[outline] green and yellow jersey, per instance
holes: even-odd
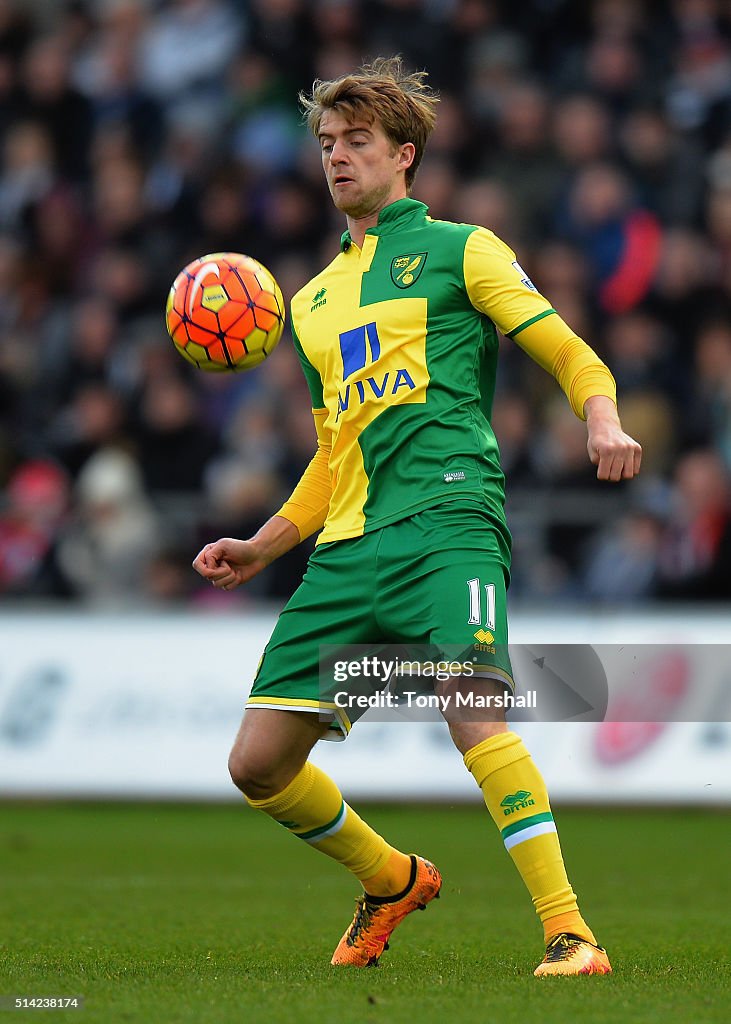
[[[432,220],[423,204],[406,197],[384,208],[359,249],[346,231],[337,258],[292,298],[291,310],[292,334],[310,390],[319,444],[318,452],[280,514],[296,524],[303,538],[325,524],[317,544],[360,536],[432,506],[461,496],[478,497],[495,523],[496,552],[509,561],[509,537],[503,511],[504,482],[490,416],[495,384],[499,331],[515,340],[560,381],[577,415],[582,416],[584,402],[592,395],[616,396],[610,372],[586,344],[575,337],[525,275],[510,248],[484,227]]]

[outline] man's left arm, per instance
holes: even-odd
[[[616,404],[616,386],[610,371],[589,346],[572,332],[570,327],[554,312],[532,324],[514,336],[514,340],[533,359],[554,376],[566,394],[576,415],[586,421],[588,434],[587,447],[590,460],[597,468],[597,479],[616,482],[622,479],[631,479],[639,473],[642,454],[641,445],[622,430]]]
[[[503,334],[511,338],[556,379],[564,391],[576,415],[587,422],[589,456],[601,480],[618,481],[636,476],[640,469],[641,449],[639,444],[622,430],[616,407],[616,384],[609,369],[596,354],[559,316],[544,296],[539,293],[516,259],[515,253],[489,230],[476,227],[465,243],[463,268],[466,290],[472,305],[490,318]]]

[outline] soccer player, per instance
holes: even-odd
[[[287,503],[249,540],[224,538],[205,546],[193,562],[197,572],[225,591],[243,584],[314,531],[322,530],[301,585],[283,611],[263,655],[228,767],[248,802],[305,842],[345,866],[363,885],[355,916],[333,954],[333,965],[376,965],[394,928],[413,910],[424,907],[439,894],[441,875],[432,863],[391,846],[344,802],[335,782],[307,759],[314,744],[322,738],[344,738],[354,718],[319,691],[319,645],[406,642],[473,650],[482,685],[499,694],[513,685],[507,649],[506,595],[510,550],[498,449],[489,421],[500,330],[557,378],[577,416],[586,420],[589,456],[600,480],[632,479],[640,470],[641,448],[620,428],[612,375],[592,350],[570,330],[528,279],[508,247],[484,227],[436,221],[408,194],[435,121],[437,100],[421,73],[406,74],[399,58],[381,59],[333,82],[315,81],[311,95],[300,97],[321,152],[328,188],[347,225],[337,257],[291,300],[291,332],[310,389],[318,442],[317,451]],[[536,975],[610,973],[610,962],[581,914],[566,872],[545,784],[522,740],[496,711],[490,721],[448,718],[449,732],[479,788],[543,924],[546,953]]]

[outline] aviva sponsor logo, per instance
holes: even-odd
[[[348,410],[351,403],[362,405],[368,398],[383,399],[389,396],[396,395],[401,388],[406,387],[412,392],[416,386],[407,369],[402,368],[395,371],[387,371],[379,378],[375,376],[368,376],[363,380],[358,379],[346,385],[343,390],[338,392],[338,408],[336,418],[336,423],[342,413]]]
[[[379,359],[381,352],[381,345],[376,323],[372,322],[344,332],[339,335],[339,339],[343,368],[343,381],[356,372],[365,368],[367,364],[375,362]]]
[[[363,405],[367,399],[386,400],[405,387],[412,391],[417,388],[407,368],[392,369],[379,373],[364,376],[347,383],[347,379],[357,372],[365,370],[368,365],[377,361],[381,353],[381,346],[376,323],[372,322],[360,327],[341,333],[339,338],[343,367],[343,389],[338,391],[338,406],[336,420],[353,405]]]
[[[526,809],[536,803],[530,791],[520,790],[515,793],[506,795],[501,802],[500,806],[503,807],[503,811],[504,815],[511,815],[517,811]]]

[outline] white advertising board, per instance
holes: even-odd
[[[0,618],[0,796],[203,799],[240,799],[227,775],[227,756],[262,649],[273,626],[274,616],[198,614],[127,616],[34,613]],[[672,616],[596,619],[515,616],[511,624],[515,643],[584,644],[653,644],[645,664],[628,679],[635,705],[647,708],[647,693],[658,708],[657,721],[526,721],[516,724],[545,775],[554,801],[731,804],[731,681],[726,658],[716,656],[730,638],[726,616],[678,613]],[[440,721],[408,722],[397,716],[392,721],[361,720],[345,743],[319,743],[312,759],[331,772],[348,798],[477,800],[481,797]],[[669,701],[667,715],[657,703],[657,688],[666,678],[667,650],[682,636],[686,679],[704,678],[703,703],[690,703],[688,713],[673,705],[678,695],[660,687],[660,698]]]

